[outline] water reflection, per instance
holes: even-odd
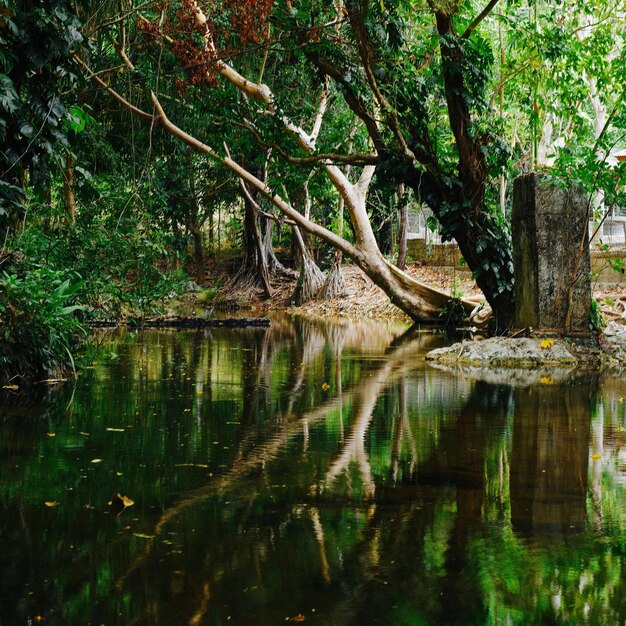
[[[583,375],[560,384],[524,385],[476,381],[426,366],[422,354],[444,341],[435,334],[405,336],[403,327],[371,322],[334,324],[277,318],[270,329],[126,333],[106,339],[106,351],[83,375],[75,388],[57,388],[38,398],[7,391],[0,396],[0,535],[5,549],[0,557],[0,623],[70,624],[274,624],[300,619],[322,624],[621,624],[626,620],[624,593],[626,533],[624,379]],[[117,492],[135,502],[122,512],[106,505]]]

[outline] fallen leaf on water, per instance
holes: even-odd
[[[118,476],[122,476],[123,474],[123,472],[116,472],[117,477]]]
[[[17,385],[5,385],[1,388],[11,390],[15,390],[19,389],[19,386]]]
[[[592,454],[592,459],[597,460],[601,459],[603,457],[599,454]]]
[[[133,533],[133,536],[140,538],[148,539],[152,539],[156,536],[142,533]]]
[[[49,432],[45,434],[49,437],[55,437],[56,435],[56,433],[51,433]]]
[[[93,464],[102,462],[102,459],[98,458],[94,459],[93,460],[92,458],[91,463],[94,463]]]
[[[292,618],[292,621],[297,622],[302,622],[306,619],[304,615],[300,614],[298,614]]]
[[[123,432],[126,430],[123,428],[106,428],[106,431],[115,432]]]
[[[327,390],[331,387],[330,386],[328,383],[323,383],[322,386],[322,390],[326,391]]]
[[[554,345],[555,341],[552,339],[543,339],[545,340],[541,341],[540,346],[543,349],[548,349],[552,347]]]
[[[119,515],[127,508],[134,505],[134,501],[126,496],[116,493],[112,497],[108,504],[112,509],[119,511]]]
[[[550,385],[554,384],[554,380],[549,376],[542,376],[538,379],[541,384]]]
[[[45,504],[46,506],[51,508],[56,507],[59,505],[59,502],[55,501],[46,501]]]
[[[83,436],[89,436],[90,434],[91,433],[80,431],[79,430],[79,434]]]

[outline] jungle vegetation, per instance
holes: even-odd
[[[541,169],[555,185],[582,185],[598,218],[622,201],[624,164],[608,158],[624,144],[624,1],[568,0],[291,0],[73,1],[0,0],[0,363],[5,377],[45,375],[70,362],[90,319],[151,312],[166,297],[189,288],[189,257],[201,269],[208,256],[235,252],[243,261],[235,280],[261,287],[270,299],[274,277],[299,271],[296,301],[331,295],[341,288],[341,264],[345,257],[362,268],[396,305],[417,321],[438,315],[450,296],[410,278],[404,271],[404,237],[389,235],[399,229],[409,204],[429,206],[435,216],[430,226],[457,242],[502,331],[509,326],[515,309],[509,218],[512,181],[518,174]]]

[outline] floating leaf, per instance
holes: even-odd
[[[149,539],[154,539],[155,537],[155,535],[146,534],[142,533],[133,533],[133,536],[140,538]]]
[[[59,503],[58,501],[46,501],[45,504],[45,506],[52,508],[56,507],[60,504]]]
[[[545,340],[541,341],[540,346],[543,349],[550,349],[554,344],[556,342],[552,339],[543,339]]]
[[[592,454],[592,459],[596,460],[600,460],[602,457],[601,455],[596,453],[597,454]]]
[[[112,508],[119,511],[120,514],[127,508],[134,505],[134,501],[126,496],[116,493],[112,497],[108,504]]]
[[[298,614],[292,618],[292,621],[297,622],[302,622],[306,619],[304,615],[300,614]]]
[[[554,384],[554,380],[549,376],[544,376],[546,375],[539,377],[539,381],[541,384],[550,385]]]
[[[49,437],[55,437],[56,435],[56,433],[51,433],[49,432],[45,434]]]
[[[106,428],[106,431],[115,432],[123,432],[126,430],[123,428]]]
[[[11,390],[15,390],[19,389],[19,386],[17,385],[12,384],[8,385],[5,385],[1,388]]]
[[[330,387],[330,385],[326,382],[322,384],[321,388],[325,391],[329,389]]]
[[[93,464],[102,462],[102,459],[98,458],[94,458],[96,459],[92,459],[91,462]]]

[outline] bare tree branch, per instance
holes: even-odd
[[[142,110],[132,104],[112,88],[96,74],[91,69],[81,58],[74,54],[73,59],[86,71],[88,76],[94,80],[119,102],[126,108],[135,114],[145,119],[152,121],[155,118],[153,114]]]
[[[491,12],[499,0],[490,0],[490,1],[480,14],[474,19],[462,35],[461,38],[464,39],[468,39],[471,34],[477,27]]]

